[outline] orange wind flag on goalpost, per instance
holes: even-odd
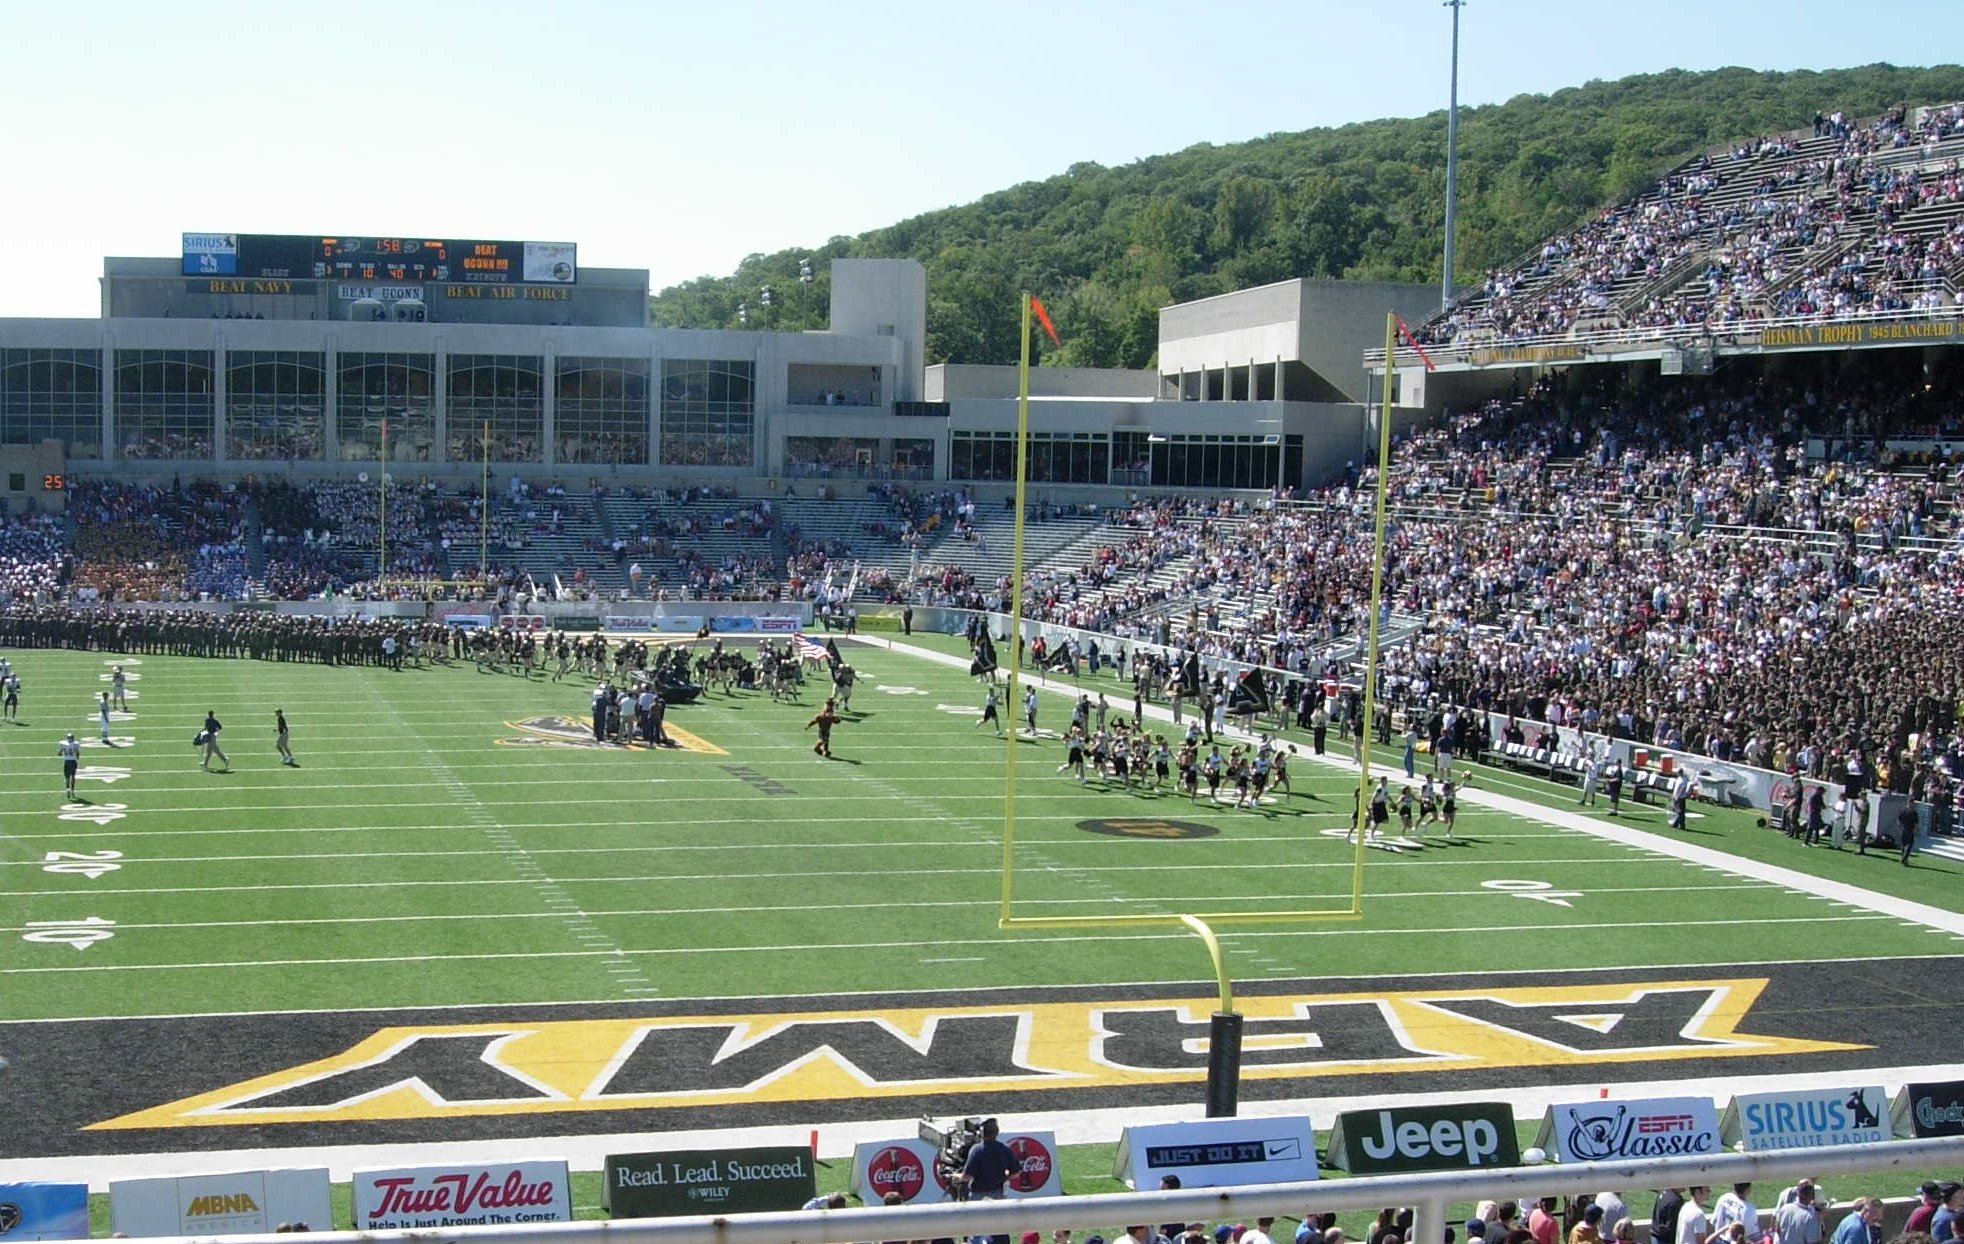
[[[1436,367],[1402,317],[1394,314],[1399,332],[1417,354],[1427,372],[1435,371]]]
[[[1031,308],[1038,321],[1046,333],[1055,345],[1061,346],[1061,340],[1042,302],[1032,294],[1030,298]]]

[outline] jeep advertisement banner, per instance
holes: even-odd
[[[1715,1154],[1722,1150],[1716,1109],[1711,1099],[1684,1097],[1623,1101],[1601,1100],[1551,1106],[1543,1119],[1536,1143],[1564,1163]]]
[[[898,1193],[903,1204],[927,1204],[949,1200],[949,1187],[935,1167],[936,1146],[917,1138],[857,1143],[849,1186],[865,1205],[883,1204],[888,1193]],[[1061,1195],[1061,1177],[1056,1157],[1057,1149],[1053,1132],[1004,1132],[998,1137],[1018,1158],[1021,1172],[1010,1179],[1006,1189],[1009,1199]]]
[[[1478,1102],[1433,1106],[1353,1111],[1338,1115],[1326,1146],[1331,1164],[1354,1175],[1369,1175],[1518,1166],[1520,1159],[1514,1116],[1509,1103]]]
[[[607,1156],[603,1166],[602,1206],[614,1218],[673,1216],[796,1210],[816,1194],[815,1165],[811,1150],[797,1145],[741,1149],[677,1151]]]
[[[352,1177],[352,1204],[355,1230],[395,1230],[523,1223],[572,1221],[568,1164],[562,1160],[502,1164],[458,1164],[420,1167],[356,1170]]]
[[[1890,1139],[1888,1096],[1879,1085],[1766,1093],[1736,1096],[1728,1106],[1721,1121],[1722,1141],[1751,1151],[1873,1143]]]
[[[131,1237],[270,1233],[281,1223],[304,1223],[312,1229],[331,1229],[328,1174],[326,1167],[248,1171],[175,1178],[153,1178],[113,1181],[109,1185],[113,1231]]]

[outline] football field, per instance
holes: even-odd
[[[586,727],[591,684],[449,666],[402,670],[41,650],[9,651],[24,684],[20,723],[0,724],[0,767],[12,796],[0,810],[0,1038],[16,1112],[0,1157],[891,1118],[936,1111],[1198,1101],[1213,973],[1199,940],[1178,925],[1002,929],[1005,741],[977,722],[982,694],[951,639],[843,642],[861,678],[828,762],[812,754],[816,684],[795,703],[717,691],[668,713],[683,749],[595,746]],[[1957,861],[1802,850],[1744,814],[1705,807],[1685,833],[1666,833],[1661,807],[1630,804],[1616,823],[1535,778],[1481,768],[1450,842],[1436,831],[1365,850],[1362,918],[1218,927],[1249,1023],[1248,1097],[1357,1089],[1395,1072],[1401,1090],[1600,1081],[1605,1062],[1669,1063],[1646,1074],[1865,1070],[1938,1061],[1910,1017],[1934,1002],[1916,982],[1956,971]],[[1164,915],[1347,907],[1357,858],[1346,834],[1356,770],[1297,756],[1290,790],[1248,807],[1059,775],[1070,698],[1046,688],[1037,739],[1018,743],[1014,915]],[[120,663],[132,697],[101,747],[93,702]],[[203,772],[192,739],[208,710],[221,719],[230,772]],[[77,800],[62,795],[56,742],[71,729],[85,742]],[[296,767],[273,752],[274,710],[291,720]],[[1129,689],[1086,683],[1128,715]]]

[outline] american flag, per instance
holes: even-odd
[[[797,654],[801,660],[827,661],[830,657],[825,648],[801,632],[794,632],[794,641]]]

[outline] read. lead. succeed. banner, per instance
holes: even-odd
[[[602,1206],[615,1218],[782,1211],[799,1209],[816,1194],[815,1165],[811,1150],[797,1145],[741,1149],[676,1151],[606,1156],[603,1167]]]

